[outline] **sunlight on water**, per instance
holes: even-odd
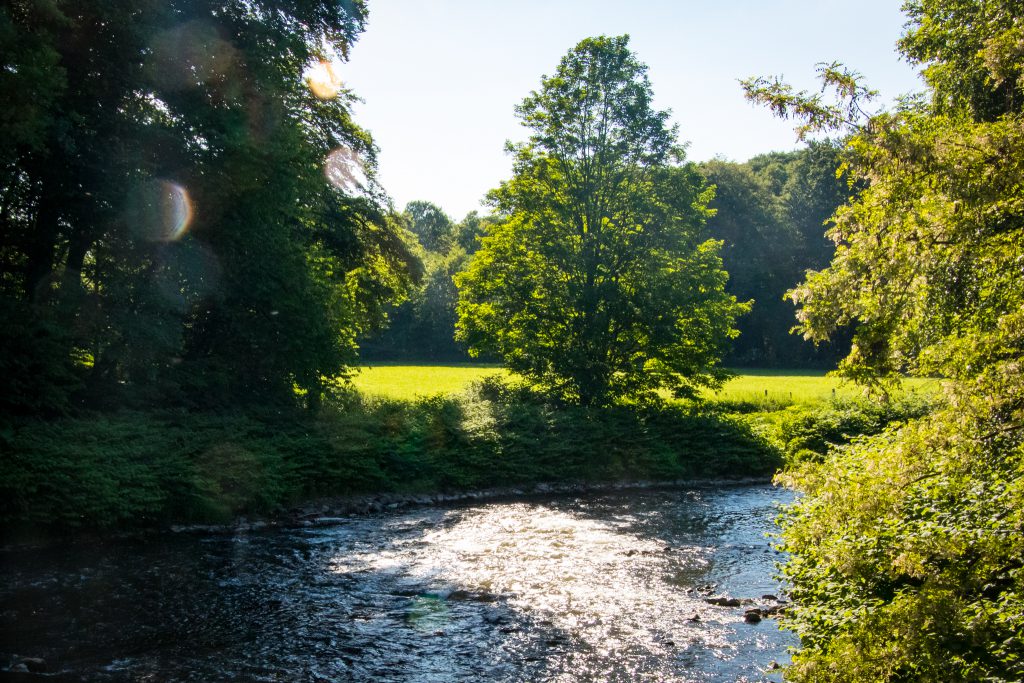
[[[363,681],[411,683],[670,681],[677,683],[728,683],[782,680],[770,662],[784,662],[796,638],[780,631],[774,618],[745,624],[743,611],[750,605],[778,604],[768,599],[780,589],[772,574],[776,556],[764,534],[771,529],[775,503],[790,500],[792,494],[766,486],[715,490],[673,490],[512,501],[447,508],[429,507],[347,518],[328,518],[330,523],[227,535],[201,535],[0,553],[5,572],[0,601],[0,653],[41,657],[74,680],[103,681]],[[711,595],[748,599],[739,606],[719,606],[706,602]]]
[[[598,680],[608,676],[648,680],[679,679],[680,658],[691,652],[698,658],[731,659],[737,655],[736,631],[741,628],[753,633],[742,621],[742,613],[706,604],[707,595],[684,588],[707,570],[715,549],[704,545],[675,546],[632,532],[638,521],[633,515],[596,519],[546,506],[526,503],[485,506],[470,516],[457,516],[418,536],[381,548],[335,556],[330,565],[335,573],[348,575],[368,572],[399,577],[418,585],[436,586],[437,593],[421,595],[412,602],[410,622],[425,631],[446,626],[445,599],[498,603],[554,633],[548,645],[560,653],[560,672],[548,672],[548,680]]]
[[[335,98],[342,88],[342,81],[338,75],[334,64],[325,60],[321,60],[307,69],[304,75],[307,84],[313,94],[320,99],[327,100]]]
[[[330,184],[340,190],[350,193],[360,192],[367,187],[368,181],[361,158],[355,151],[347,147],[338,147],[330,152],[327,156],[324,167],[324,174]]]

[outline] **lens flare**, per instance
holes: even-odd
[[[330,152],[326,159],[324,167],[324,174],[329,183],[338,189],[350,193],[362,192],[368,186],[368,179],[366,175],[364,163],[357,153],[348,147],[338,147]]]
[[[194,208],[187,190],[179,184],[168,180],[154,180],[142,184],[128,199],[125,217],[131,230],[137,237],[150,242],[172,242],[180,240],[188,231],[194,216]]]
[[[149,62],[152,76],[162,91],[178,91],[197,88],[202,88],[207,95],[222,102],[236,102],[243,95],[244,67],[239,51],[216,25],[200,20],[193,20],[163,31],[155,35],[150,45],[151,58]]]
[[[219,289],[222,273],[222,269],[218,259],[213,251],[196,238],[161,245],[156,254],[156,266],[152,276],[156,289],[172,307],[178,310],[185,311],[212,295]]]
[[[320,61],[306,70],[305,79],[309,88],[317,98],[327,100],[335,98],[342,88],[342,83],[332,63],[324,60]]]
[[[186,189],[176,183],[169,181],[161,181],[162,205],[163,223],[166,228],[162,241],[177,241],[186,234],[191,223],[194,213],[192,202]]]

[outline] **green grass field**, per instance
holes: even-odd
[[[833,398],[852,398],[864,396],[864,389],[844,380],[826,376],[823,371],[745,369],[737,371],[738,376],[729,381],[720,392],[708,392],[710,397],[720,400],[736,402],[764,402],[806,404]],[[938,380],[915,378],[908,378],[903,381],[904,389],[910,392],[930,393],[938,388]]]
[[[470,364],[442,365],[408,365],[380,363],[362,367],[352,380],[356,389],[365,394],[400,400],[406,400],[443,394],[458,393],[473,381],[492,375],[507,372],[499,366]]]
[[[825,377],[822,371],[744,369],[718,392],[709,392],[707,396],[716,400],[732,402],[769,403],[780,405],[813,403],[836,397],[855,397],[863,394],[863,389],[836,378]],[[471,382],[487,376],[507,372],[498,366],[486,365],[405,365],[383,363],[361,368],[353,380],[354,387],[366,394],[401,400],[459,392]],[[934,391],[938,381],[914,378],[905,380],[904,386],[911,391]]]

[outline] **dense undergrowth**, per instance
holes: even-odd
[[[888,428],[927,415],[934,407],[934,397],[926,394],[906,394],[883,400],[855,399],[844,398],[817,404],[794,406],[782,412],[765,414],[772,427],[770,433],[784,453],[787,466],[792,467],[806,462],[823,463],[832,449],[845,445],[858,438],[879,434]]]
[[[0,467],[0,520],[8,532],[29,532],[156,527],[174,522],[226,521],[239,514],[270,514],[301,501],[327,496],[380,492],[408,493],[464,490],[545,482],[769,476],[781,465],[781,450],[747,421],[708,407],[672,405],[621,405],[599,409],[552,405],[529,392],[492,380],[475,384],[461,394],[408,401],[368,398],[352,392],[324,404],[315,414],[306,412],[223,414],[165,411],[108,413],[12,424],[2,431]]]
[[[928,403],[916,398],[882,404],[850,400],[785,407],[702,403],[621,404],[599,409],[555,404],[495,376],[475,383],[459,394],[400,400],[345,391],[313,412],[295,410],[216,414],[169,410],[101,413],[9,424],[0,434],[0,520],[8,533],[21,534],[144,528],[183,522],[226,522],[239,515],[270,515],[301,502],[324,497],[359,494],[445,492],[568,481],[595,482],[713,478],[771,477],[786,462],[819,461],[829,448],[863,434],[876,434],[891,422],[922,414]]]
[[[1017,361],[983,377],[975,386],[951,388],[944,404],[928,415],[832,450],[823,463],[809,458],[790,467],[780,478],[806,494],[783,515],[782,541],[791,558],[783,569],[795,604],[783,623],[800,635],[802,646],[786,676],[793,681],[1024,681],[1024,456],[1024,440],[1019,421],[1024,398]]]

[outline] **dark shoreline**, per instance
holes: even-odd
[[[25,539],[12,538],[0,546],[0,554],[46,548],[59,543],[98,543],[135,540],[148,541],[171,535],[231,535],[275,529],[328,526],[344,523],[350,519],[414,508],[452,505],[478,504],[579,495],[607,494],[634,491],[705,489],[772,485],[772,477],[755,477],[678,479],[672,480],[631,480],[611,482],[565,481],[461,491],[409,494],[384,492],[319,498],[291,507],[276,514],[260,515],[241,515],[229,523],[215,524],[172,524],[156,527],[104,532],[92,530],[66,534],[41,535]]]

